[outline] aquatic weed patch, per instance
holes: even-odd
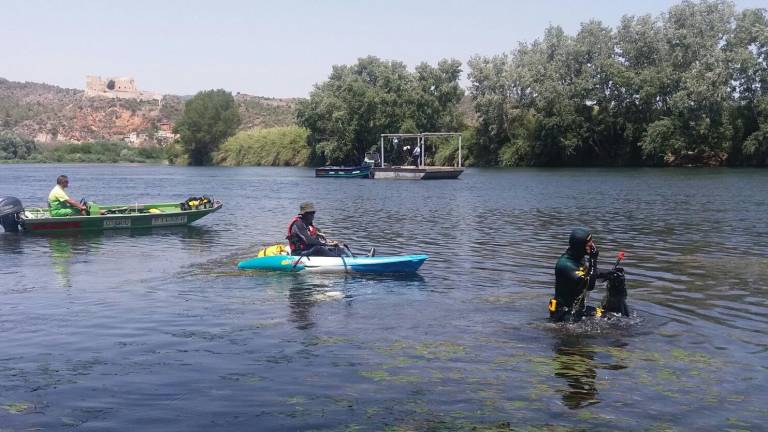
[[[392,343],[386,346],[377,348],[378,352],[388,355],[395,355],[403,357],[407,355],[421,357],[428,360],[435,360],[433,359],[446,360],[467,355],[467,347],[458,343],[446,341],[441,341],[414,343],[399,340]]]
[[[353,342],[353,338],[343,337],[333,337],[313,336],[305,345],[311,346],[328,345],[332,345],[347,344]]]
[[[662,415],[669,416],[682,416],[687,412],[694,413],[700,410],[709,410],[713,407],[728,406],[730,411],[749,412],[749,407],[760,400],[752,395],[730,390],[734,384],[739,389],[743,389],[744,385],[733,382],[732,376],[727,373],[729,364],[704,352],[677,348],[672,349],[667,352],[649,352],[645,350],[609,347],[604,350],[626,367],[619,373],[610,374],[608,382],[612,384],[609,388],[600,380],[595,380],[595,384],[600,394],[606,394],[606,390],[610,388],[620,389],[632,386],[634,394],[643,395],[654,402],[650,406]],[[735,422],[731,426],[752,428],[756,427],[755,416],[749,414],[745,419],[732,417]],[[741,383],[756,380],[746,371],[742,371],[744,378],[740,379]],[[621,396],[615,392],[610,398],[619,401]],[[753,368],[755,377],[760,374],[757,368]],[[726,428],[722,424],[717,428]]]
[[[34,405],[28,402],[16,402],[7,404],[3,405],[0,405],[0,408],[2,408],[9,413],[14,414],[22,414],[31,411]]]
[[[426,342],[416,345],[414,349],[415,354],[428,359],[436,359],[445,360],[466,355],[466,347],[457,343],[442,341],[437,342]]]
[[[258,384],[264,382],[265,378],[261,376],[256,374],[242,373],[229,373],[231,374],[224,375],[220,377],[223,381],[236,382],[247,384]]]
[[[361,376],[372,379],[377,382],[383,382],[400,384],[424,382],[429,380],[428,378],[415,375],[393,374],[383,370],[376,371],[366,371],[360,372]]]
[[[505,295],[491,295],[483,296],[478,299],[481,302],[498,305],[517,304],[523,301],[534,301],[538,298],[537,294],[533,294],[522,292],[517,293],[513,293]]]

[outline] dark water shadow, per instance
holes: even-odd
[[[0,232],[0,251],[5,254],[23,254],[24,250],[23,245],[24,237],[23,233]]]
[[[572,410],[577,410],[598,404],[602,401],[599,396],[600,391],[597,384],[598,370],[607,370],[616,371],[629,368],[619,360],[624,356],[614,357],[618,353],[624,353],[631,339],[648,331],[643,324],[644,320],[634,313],[629,317],[617,317],[612,319],[596,318],[586,319],[576,323],[545,324],[553,334],[553,368],[555,377],[565,381],[565,386],[559,391],[563,405]]]
[[[554,353],[553,365],[555,377],[565,380],[567,387],[560,391],[563,404],[570,409],[579,409],[600,403],[598,395],[599,392],[596,383],[597,374],[595,366],[595,348],[581,337],[577,336],[562,335],[555,342],[553,347]]]

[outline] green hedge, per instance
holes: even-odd
[[[265,166],[303,166],[308,164],[310,153],[310,147],[307,142],[308,130],[297,126],[254,129],[240,132],[226,140],[220,147],[214,158],[217,164],[228,166],[258,165]]]

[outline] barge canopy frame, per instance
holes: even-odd
[[[426,159],[425,150],[425,142],[427,137],[446,136],[458,137],[458,146],[459,152],[458,163],[458,167],[462,168],[462,134],[458,132],[430,132],[428,133],[406,134],[408,133],[400,134],[380,134],[380,141],[381,152],[380,161],[380,167],[385,167],[385,163],[384,142],[385,138],[417,138],[418,145],[420,148],[420,166],[423,166]]]

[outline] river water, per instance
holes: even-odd
[[[201,168],[143,165],[0,165],[0,195],[18,196],[26,206],[41,206],[59,173],[70,175],[70,195],[104,204],[179,201],[206,193],[224,202],[224,208],[189,227],[62,236],[0,233],[0,430],[52,430],[105,431],[352,430],[764,430],[768,416],[768,171],[745,169],[563,169],[467,170],[459,180],[428,182],[313,178],[313,170],[297,168]],[[316,223],[332,238],[344,240],[362,254],[375,245],[378,255],[424,253],[431,257],[415,276],[360,276],[238,272],[237,261],[253,256],[259,247],[283,240],[287,223],[305,199],[317,206]],[[605,267],[623,250],[632,318],[559,327],[547,322],[546,304],[553,291],[553,264],[566,247],[569,231],[578,225],[592,228]],[[605,289],[598,287],[589,300],[596,303]]]

